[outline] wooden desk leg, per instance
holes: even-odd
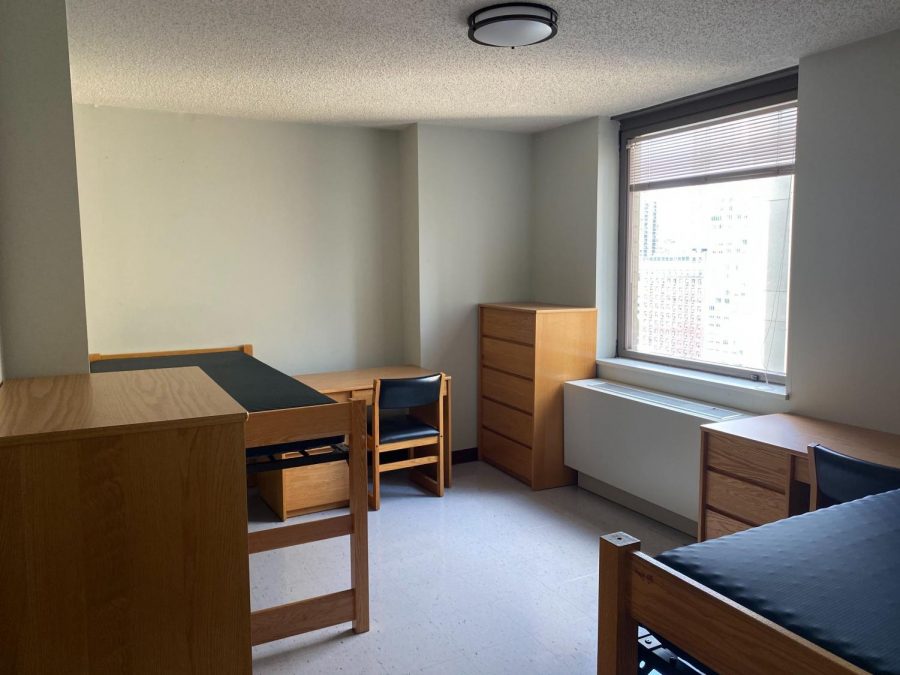
[[[349,473],[350,501],[350,510],[352,529],[350,537],[351,555],[351,586],[353,590],[353,632],[358,633],[368,632],[369,626],[368,538],[367,534],[368,500],[366,456],[366,407],[364,401],[353,401],[351,412],[351,423]]]
[[[443,448],[445,463],[444,480],[444,484],[446,488],[452,487],[452,430],[451,401],[452,397],[451,392],[452,380],[446,380],[446,392],[443,403],[444,433]]]

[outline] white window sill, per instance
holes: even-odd
[[[737,405],[760,412],[778,409],[789,397],[786,386],[727,376],[624,358],[602,358],[597,360],[599,374],[601,378],[639,386],[643,386],[721,404]]]

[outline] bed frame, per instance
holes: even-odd
[[[253,554],[346,535],[350,537],[351,561],[351,587],[342,591],[251,612],[251,645],[256,645],[350,621],[355,634],[369,631],[369,594],[367,522],[366,409],[364,400],[346,402],[250,413],[245,426],[245,445],[247,449],[320,438],[347,436],[349,440],[350,513],[346,515],[248,533],[248,554]],[[110,359],[165,356],[233,351],[253,355],[252,344],[233,347],[108,355],[90,354],[90,362]]]
[[[673,644],[698,661],[720,673],[750,674],[765,673],[790,673],[796,675],[827,675],[865,672],[852,664],[650,557],[640,552],[640,540],[622,532],[605,535],[600,540],[598,675],[630,675],[637,672],[637,628],[639,624]]]

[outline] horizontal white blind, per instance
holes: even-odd
[[[629,189],[633,191],[792,173],[794,169],[796,140],[796,102],[740,115],[637,137],[628,142]]]

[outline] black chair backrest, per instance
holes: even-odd
[[[872,495],[900,488],[900,469],[885,466],[857,459],[837,452],[821,445],[812,446],[814,466],[818,496],[818,508],[846,502]]]
[[[440,399],[441,373],[432,375],[410,378],[382,379],[380,385],[380,391],[378,403],[381,410],[403,409],[436,403]]]

